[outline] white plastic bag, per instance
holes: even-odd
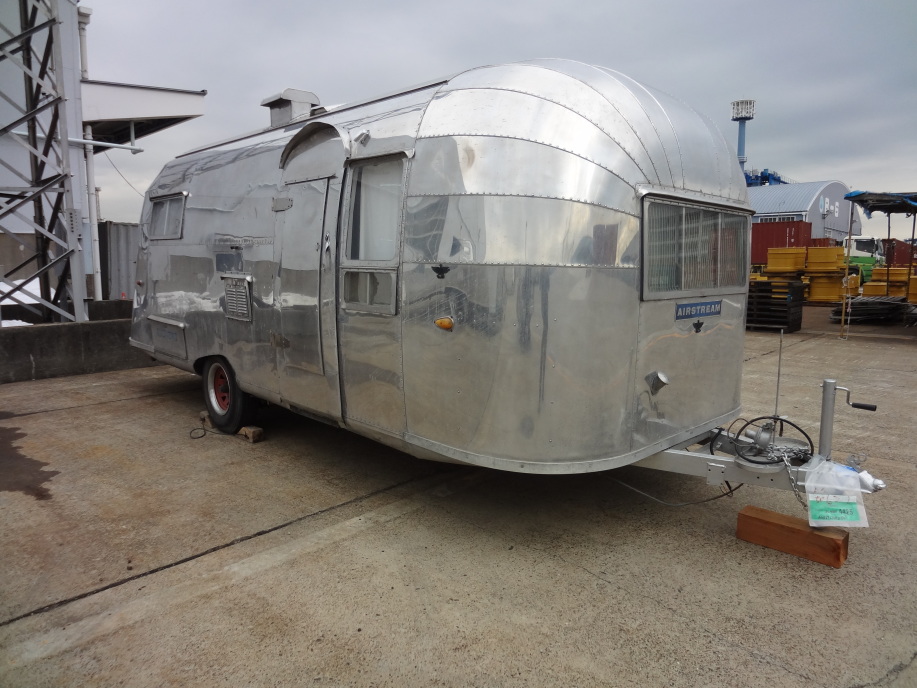
[[[805,485],[807,495],[809,522],[811,526],[869,527],[862,497],[862,488],[859,473],[851,467],[820,459],[816,466],[808,470]]]

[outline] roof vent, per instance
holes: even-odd
[[[312,109],[320,104],[320,100],[314,93],[288,88],[277,94],[262,100],[261,105],[269,108],[271,115],[271,127],[282,126],[300,117],[312,115]]]

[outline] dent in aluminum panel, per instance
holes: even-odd
[[[480,88],[498,89],[529,94],[558,104],[585,118],[599,128],[631,158],[643,177],[653,183],[660,183],[649,153],[633,123],[629,122],[615,104],[597,91],[587,82],[553,70],[545,66],[530,64],[513,64],[474,69],[457,76],[440,89],[441,93],[456,90]],[[426,117],[421,129],[421,136],[427,123]]]
[[[418,140],[408,184],[408,195],[448,195],[465,194],[510,195],[568,199],[631,212],[637,207],[635,190],[621,179],[595,164],[569,153],[537,143],[504,138],[459,136]]]
[[[648,181],[646,177],[633,160],[621,147],[595,124],[572,110],[539,97],[516,92],[487,89],[449,91],[439,95],[428,106],[421,134],[421,138],[456,135],[489,136],[530,140],[570,152],[603,167],[632,185]]]
[[[633,425],[631,393],[637,317],[637,269],[617,269],[458,265],[439,280],[428,265],[405,265],[404,378],[408,433],[473,454],[529,462],[573,463],[623,455],[630,451]],[[434,319],[450,315],[456,322],[451,333],[437,328]]]
[[[537,265],[567,265],[635,267],[639,261],[639,221],[636,217],[602,207],[565,200],[508,196],[424,196],[407,198],[403,251],[405,262],[474,263]]]

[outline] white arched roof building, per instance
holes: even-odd
[[[749,203],[755,211],[753,222],[777,222],[806,221],[812,224],[812,238],[832,238],[840,241],[847,237],[851,205],[844,197],[851,190],[840,181],[817,181],[813,182],[771,185],[748,188]],[[861,225],[858,208],[854,207],[853,216],[853,235],[861,235]]]

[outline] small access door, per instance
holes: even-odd
[[[283,402],[300,410],[335,419],[341,420],[341,406],[335,310],[335,265],[338,212],[345,152],[341,139],[331,126],[321,125],[303,132],[300,138],[291,142],[282,160],[284,193],[273,202],[277,213],[275,237],[276,297],[278,315],[274,331],[270,333],[271,343],[277,350],[277,388]]]

